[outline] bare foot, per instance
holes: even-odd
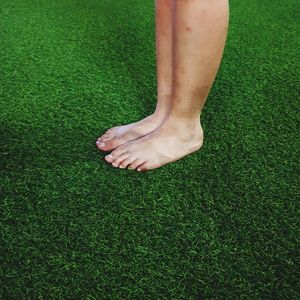
[[[111,128],[105,132],[102,136],[98,138],[96,144],[97,148],[103,151],[110,151],[120,146],[129,141],[134,140],[143,136],[158,128],[162,123],[166,115],[166,113],[161,110],[161,111],[153,113],[153,114],[137,122],[121,126],[118,126]],[[166,96],[166,101],[170,101],[170,96]]]
[[[110,155],[105,156],[105,160],[110,163],[115,167],[123,168],[136,169],[139,171],[144,171],[154,169],[162,166],[168,163],[173,162],[187,155],[200,149],[203,144],[204,135],[202,127],[199,119],[195,120],[189,120],[177,118],[172,118],[168,117],[159,128],[144,136],[138,139],[128,142],[112,151]]]

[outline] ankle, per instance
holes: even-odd
[[[197,128],[200,126],[201,128],[200,115],[189,116],[185,116],[181,115],[181,116],[170,113],[167,117],[165,121],[166,122],[167,122],[170,124],[180,124],[180,126],[182,126],[190,128]]]
[[[158,98],[156,107],[154,113],[152,114],[156,116],[159,118],[165,119],[169,113],[172,99],[172,95],[170,94],[165,94],[163,95],[158,95]]]
[[[156,108],[154,112],[153,112],[151,116],[156,119],[159,120],[163,121],[167,118],[168,114],[168,109],[166,108]]]
[[[175,117],[168,117],[164,121],[162,126],[175,133],[175,134],[180,136],[189,140],[192,138],[198,139],[202,139],[203,137],[203,129],[201,125],[200,120],[190,119],[186,119]]]

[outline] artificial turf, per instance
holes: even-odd
[[[1,194],[1,248],[0,299],[299,299],[299,209],[297,183],[299,131],[299,0],[231,0],[229,32],[221,66],[201,116],[205,137],[203,149],[176,162],[150,172],[140,173],[135,171],[115,169],[103,161],[104,154],[95,147],[95,140],[109,127],[136,121],[154,111],[156,100],[156,74],[154,1],[128,0],[42,0],[2,0],[0,8]]]

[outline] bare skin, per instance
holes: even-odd
[[[157,168],[181,158],[200,149],[203,144],[204,134],[201,126],[200,117],[202,110],[219,68],[225,44],[227,34],[229,14],[228,0],[170,0],[172,15],[172,63],[173,69],[171,101],[162,122],[156,129],[145,135],[122,144],[104,158],[115,167],[135,169],[139,171],[145,171]],[[166,0],[157,0],[158,3]]]
[[[122,168],[130,167],[130,169],[139,169],[139,171],[144,171],[154,169],[179,159],[186,155],[196,151],[200,149],[203,143],[203,132],[198,118],[193,121],[187,122],[183,120],[168,118],[158,129],[136,140],[128,142],[114,150],[111,154],[105,157],[106,161],[112,163],[112,166]]]
[[[137,122],[121,126],[114,127],[108,130],[97,140],[96,145],[101,151],[110,151],[127,142],[141,137],[156,129],[160,126],[167,115],[170,107],[172,90],[172,77],[173,73],[172,58],[172,0],[158,0],[156,3],[156,45],[157,67],[157,99],[158,99],[155,112],[151,115]]]

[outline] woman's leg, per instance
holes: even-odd
[[[156,19],[155,17],[156,29],[156,45],[157,67],[157,84],[158,88],[157,93],[157,106],[154,113],[141,121],[123,126],[114,127],[110,129],[98,139],[96,145],[101,150],[110,151],[127,142],[141,137],[151,132],[160,126],[169,109],[171,99],[172,85],[172,3],[173,0],[156,0],[155,5]]]
[[[227,34],[229,14],[228,0],[174,0],[175,11],[173,16],[174,42],[174,70],[172,104],[168,116],[160,127],[144,137],[127,143],[114,150],[110,156],[106,156],[106,160],[118,167],[123,168],[127,167],[143,171],[153,169],[178,159],[201,148],[203,141],[203,132],[200,121],[201,112],[218,70],[223,52]]]
[[[169,111],[172,93],[173,67],[172,61],[173,53],[173,30],[172,26],[173,14],[173,0],[155,0],[156,22],[156,47],[157,69],[157,96],[158,100],[156,108],[156,112],[164,117],[165,117],[168,112]]]

